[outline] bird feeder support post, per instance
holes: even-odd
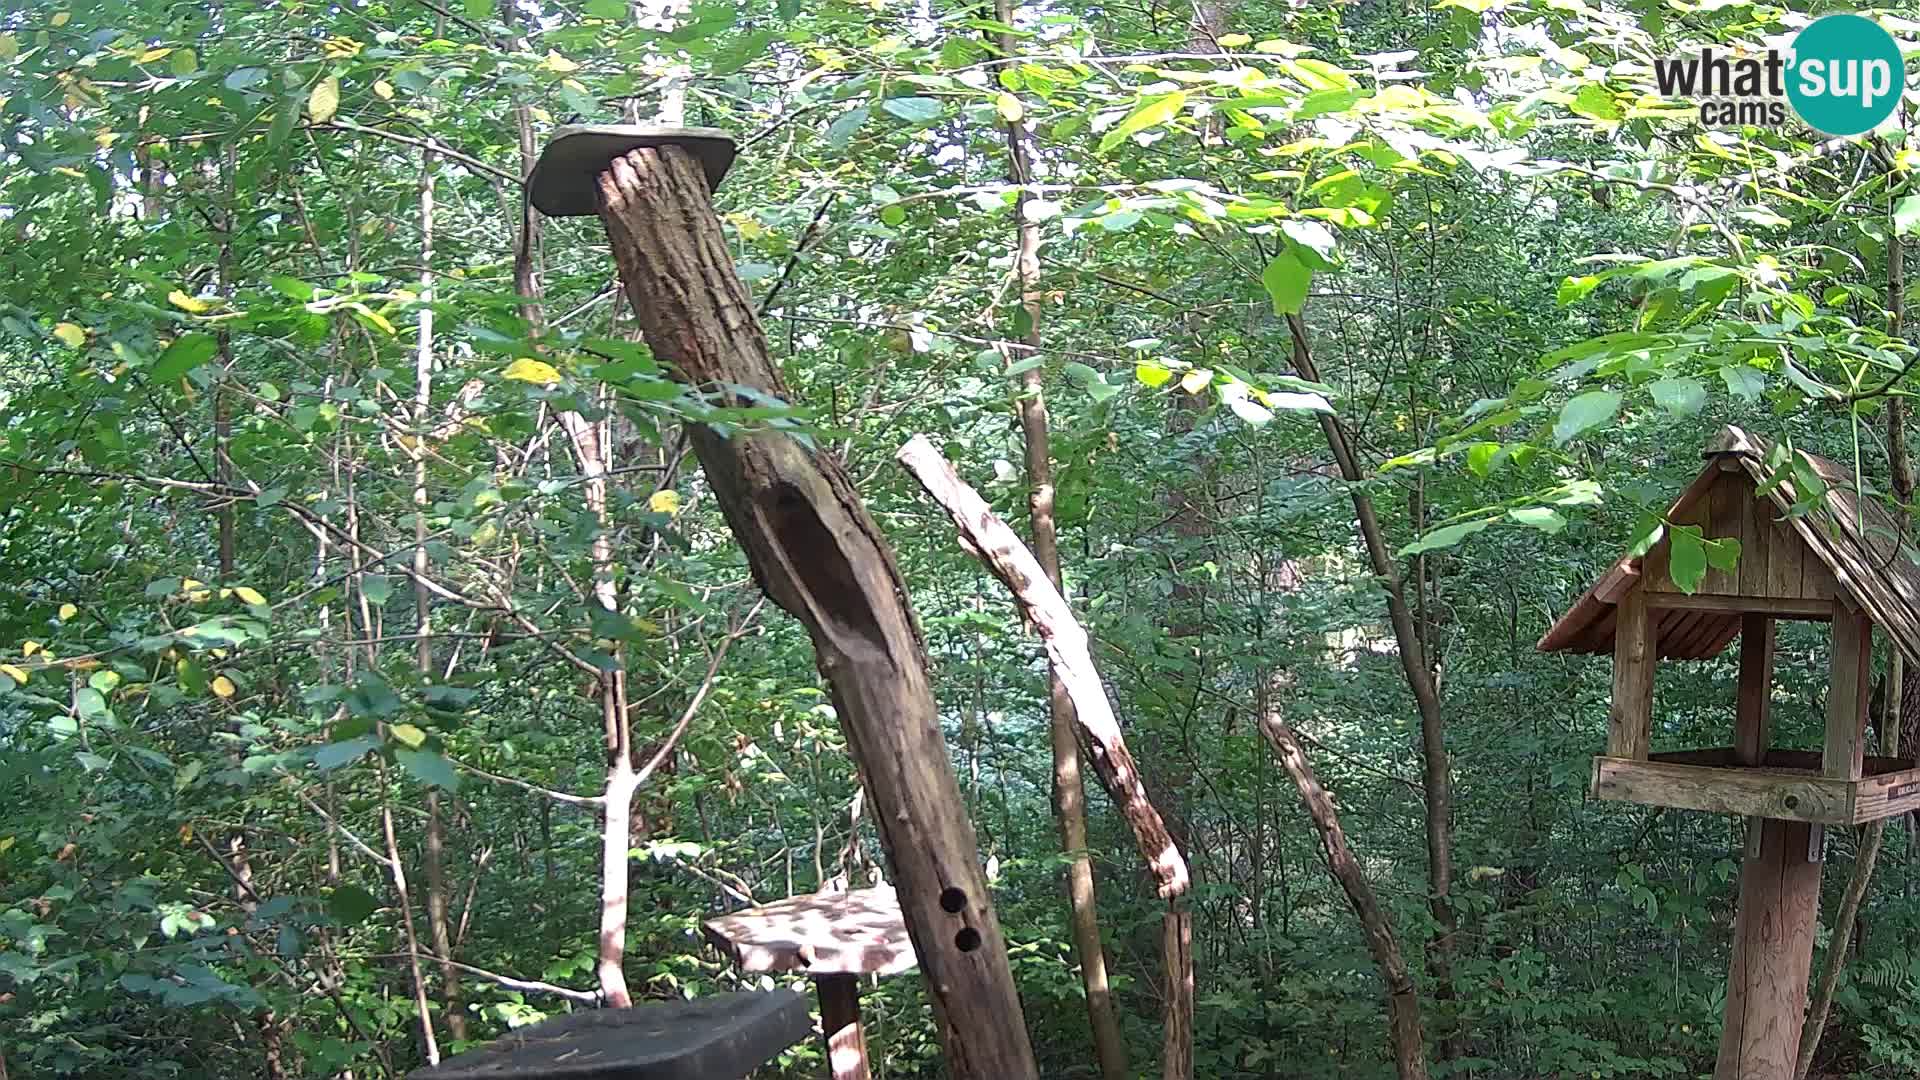
[[[832,1080],[871,1080],[859,1002],[859,975],[833,974],[816,977],[814,982],[820,1008],[822,1032]]]

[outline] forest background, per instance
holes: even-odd
[[[878,878],[886,863],[803,629],[760,597],[688,449],[687,423],[788,431],[841,458],[895,548],[926,636],[950,751],[994,891],[1043,1076],[1157,1075],[1165,991],[1159,902],[1123,824],[1097,788],[1062,846],[1044,659],[1002,589],[964,553],[892,453],[927,432],[1010,521],[1029,528],[1033,480],[1049,481],[1063,577],[1149,788],[1193,869],[1196,1076],[1316,1078],[1392,1075],[1383,976],[1273,739],[1283,729],[1326,787],[1419,995],[1435,1077],[1693,1077],[1711,1068],[1720,1022],[1740,832],[1732,820],[1587,801],[1610,688],[1605,660],[1535,653],[1532,642],[1612,559],[1661,535],[1661,512],[1723,423],[1829,455],[1905,516],[1905,239],[1920,222],[1906,99],[1871,136],[1829,140],[1800,127],[1711,129],[1653,88],[1652,61],[1710,44],[1760,49],[1828,9],[1726,0],[949,4],[447,0],[24,1],[0,13],[0,1000],[0,1070],[13,1077],[386,1076],[567,1008],[753,986],[699,941],[699,920],[748,903]],[[724,128],[742,151],[715,204],[794,401],[724,402],[681,386],[641,346],[598,224],[525,212],[520,179],[556,125],[627,117]],[[1864,903],[1817,1064],[1824,1075],[1913,1076],[1920,1067],[1920,908],[1908,830],[1893,828]],[[865,995],[877,1075],[941,1076],[940,1049],[919,981],[899,977]],[[1725,743],[1735,666],[1725,657],[1663,675],[1656,739],[1669,747]],[[1821,627],[1784,628],[1774,710],[1782,743],[1816,745],[1827,671]],[[631,891],[612,964],[600,944],[608,830]],[[1826,865],[1822,955],[1862,838],[1835,830]],[[632,813],[602,814],[610,742],[625,747]],[[1874,13],[1913,56],[1920,23],[1895,9]],[[773,1075],[819,1075],[819,1049],[799,1046]],[[1090,940],[1112,995],[1088,995]]]

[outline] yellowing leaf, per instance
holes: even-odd
[[[22,643],[21,650],[22,656],[29,658],[42,649],[41,643],[32,640],[28,640]]]
[[[245,586],[234,587],[233,592],[245,603],[253,605],[263,605],[267,602],[265,597],[255,589]]]
[[[1008,123],[1018,123],[1024,115],[1024,109],[1020,99],[1010,93],[1000,92],[996,98],[996,109],[1001,118]]]
[[[221,675],[214,678],[210,684],[210,688],[217,697],[224,699],[230,698],[237,692],[234,684],[228,677]]]
[[[20,667],[9,664],[0,664],[0,674],[4,674],[13,680],[16,684],[24,686],[28,681],[28,673]]]
[[[179,828],[178,833],[181,844],[183,845],[191,843],[193,838],[193,829],[191,824],[183,823]]]
[[[1217,40],[1217,44],[1224,49],[1233,49],[1245,46],[1251,43],[1252,39],[1249,35],[1242,33],[1231,33],[1220,36]]]
[[[1190,394],[1198,394],[1212,382],[1213,373],[1208,369],[1196,369],[1189,372],[1181,378],[1180,387]]]
[[[545,386],[558,382],[561,377],[557,369],[545,362],[523,357],[513,361],[502,373],[503,378],[527,382]]]
[[[542,62],[542,67],[557,74],[564,74],[579,70],[580,65],[566,58],[553,50],[549,50],[548,54]]]
[[[391,100],[394,95],[394,89],[391,84],[383,80],[377,80],[371,85],[374,95],[382,100]]]
[[[19,52],[18,42],[14,35],[10,33],[0,34],[0,60],[10,60],[17,56]]]
[[[669,515],[676,514],[681,504],[681,498],[678,492],[671,490],[661,490],[652,494],[648,501],[648,507],[652,512]]]
[[[70,13],[62,11],[54,14],[49,21],[51,26],[58,28],[64,26],[69,22],[71,17]]]
[[[64,622],[72,619],[78,614],[79,610],[75,604],[67,603],[61,606],[59,610],[59,619]]]
[[[63,322],[56,325],[52,332],[56,338],[73,348],[80,348],[86,343],[86,332],[80,327],[75,324]]]
[[[167,300],[176,307],[191,313],[204,313],[208,308],[208,303],[190,296],[179,290],[174,290],[168,294]]]
[[[412,749],[417,749],[426,743],[426,732],[416,726],[408,723],[400,723],[392,726],[391,731],[394,738]]]
[[[155,49],[150,49],[138,55],[135,62],[146,64],[166,57],[173,51],[171,47],[164,47]]]
[[[337,76],[329,75],[315,86],[310,94],[307,107],[312,122],[316,124],[327,124],[337,112],[340,100],[340,88]]]
[[[1136,365],[1136,377],[1139,382],[1148,387],[1158,387],[1170,380],[1172,374],[1171,370],[1157,363],[1143,362]]]

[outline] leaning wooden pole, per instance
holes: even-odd
[[[718,502],[762,589],[806,627],[869,796],[952,1077],[984,1080],[1036,1077],[1036,1066],[976,843],[942,737],[921,640],[893,554],[838,461],[780,432],[724,433],[696,424],[691,439]],[[716,142],[716,133],[694,133],[682,144],[670,133],[598,163],[592,190],[628,297],[654,355],[687,382],[722,396],[744,391],[790,401],[710,203],[711,163],[696,153]],[[553,155],[554,167],[580,168],[578,156]]]

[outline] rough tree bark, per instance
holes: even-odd
[[[1184,895],[1190,884],[1187,864],[1146,793],[1138,766],[1127,747],[1088,649],[1088,638],[1062,596],[1015,533],[956,472],[936,447],[923,435],[915,435],[895,455],[933,499],[945,509],[959,531],[962,546],[984,564],[1008,589],[1043,641],[1050,662],[1071,698],[1073,713],[1091,745],[1096,771],[1129,826],[1164,899]]]
[[[992,899],[940,729],[922,643],[893,554],[836,457],[808,449],[776,429],[728,434],[695,425],[691,440],[720,506],[764,591],[805,626],[866,788],[927,988],[950,1074],[962,1080],[1019,1080],[1038,1075]],[[790,400],[711,206],[704,174],[693,157],[678,147],[633,150],[597,178],[601,215],[629,298],[654,355],[688,383],[719,395],[739,386],[783,401]]]
[[[1294,781],[1318,833],[1327,869],[1342,889],[1359,922],[1388,994],[1390,1044],[1399,1080],[1425,1080],[1428,1073],[1420,1004],[1417,990],[1391,926],[1366,877],[1349,848],[1331,795],[1321,786],[1297,736],[1280,712],[1284,694],[1270,691],[1268,708],[1259,718],[1261,730],[1284,769]]]
[[[1067,862],[1064,877],[1069,906],[1070,932],[1084,990],[1095,1052],[1104,1080],[1126,1080],[1129,1074],[1125,1044],[1112,1000],[1098,917],[1079,748],[1072,702],[1055,666],[1048,663],[1048,693],[1053,771],[1052,802]],[[1049,426],[1042,367],[1030,366],[1022,375],[1018,411],[1023,437],[1032,549],[1050,583],[1064,592],[1057,537]],[[1041,239],[1038,223],[1029,219],[1027,186],[1032,180],[1032,153],[1023,118],[1005,121],[1010,181],[1017,186],[1015,272],[1028,321],[1023,358],[1035,357],[1040,343],[1039,255]],[[1014,34],[1001,32],[997,42],[1005,63],[1018,55]],[[1014,18],[1012,0],[996,0],[996,20],[1010,27]]]
[[[1361,484],[1366,478],[1345,427],[1336,416],[1320,414],[1320,425],[1343,479],[1348,483],[1357,523],[1372,568],[1385,591],[1391,625],[1406,682],[1416,702],[1420,716],[1425,806],[1425,834],[1429,872],[1428,906],[1435,925],[1426,953],[1436,1001],[1452,1000],[1452,958],[1458,919],[1451,905],[1451,777],[1438,691],[1395,563],[1388,548],[1371,499]],[[1295,367],[1303,378],[1320,381],[1302,316],[1290,315],[1286,317],[1293,340]],[[1458,1040],[1451,1037],[1442,1040],[1442,1060],[1455,1055]]]

